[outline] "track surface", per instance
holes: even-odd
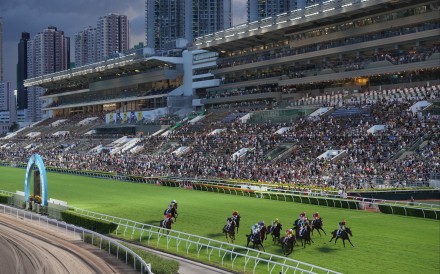
[[[95,273],[139,273],[139,271],[134,271],[131,267],[126,265],[115,257],[104,252],[93,246],[82,242],[79,238],[75,238],[71,233],[57,232],[56,227],[41,225],[34,221],[28,220],[24,221],[13,216],[0,214],[0,274],[11,274],[15,273],[19,274],[76,273],[80,274]],[[232,272],[206,265],[166,253],[139,246],[135,246],[168,259],[173,259],[179,261],[180,265],[179,274],[224,274]]]
[[[30,221],[24,221],[4,214],[0,214],[0,274],[5,273],[33,273],[37,274],[54,273],[76,273],[80,274],[95,273],[139,273],[123,263],[111,255],[92,246],[84,243],[73,236],[42,227]]]

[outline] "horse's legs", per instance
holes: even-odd
[[[319,229],[322,230],[326,236],[326,233],[323,228]],[[318,229],[318,231],[319,231],[319,230]]]
[[[335,240],[335,245],[336,243],[339,238],[339,236],[337,236]]]
[[[322,237],[322,236],[320,232],[319,228],[316,229],[320,237]],[[313,229],[312,231],[312,236],[313,234]]]
[[[344,248],[345,248],[345,239],[342,239]]]
[[[352,246],[353,248],[354,246],[351,241],[350,238],[347,238],[347,239]]]

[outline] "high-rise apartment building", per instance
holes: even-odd
[[[28,54],[27,53],[27,45],[30,38],[30,34],[26,32],[22,32],[20,41],[18,45],[18,52],[17,75],[17,107],[20,111],[27,108],[27,89],[23,86],[24,80],[28,78],[27,63]]]
[[[185,2],[192,2],[185,0],[165,0],[161,1],[155,0],[146,0],[146,19],[145,23],[146,31],[146,46],[152,48],[160,50],[164,49],[167,44],[180,38],[185,38],[185,26],[188,24],[185,24]],[[192,8],[189,13],[188,16],[192,14]]]
[[[97,22],[96,35],[96,39],[97,61],[104,60],[112,56],[116,53],[121,53],[129,49],[129,23],[126,15],[121,15],[113,14],[109,14],[99,18]]]
[[[11,101],[10,90],[10,86],[8,82],[1,82],[0,80],[0,111],[8,111],[10,107]]]
[[[2,19],[0,16],[0,82],[3,81],[3,49],[2,42],[3,30],[2,23]]]
[[[93,63],[97,61],[97,53],[96,32],[96,28],[89,26],[89,27],[75,34],[74,38],[75,50],[75,63],[76,67],[82,66],[88,64]]]
[[[56,27],[50,26],[42,32],[37,34],[35,37],[27,41],[27,78],[31,78],[59,71],[65,70],[69,67],[70,61],[70,39],[64,35],[63,31],[57,29]],[[41,88],[32,87],[27,89],[28,95],[28,117],[30,121],[37,121],[42,119],[42,108],[41,101],[39,98],[45,91]]]
[[[261,20],[261,19],[278,15],[282,13],[288,12],[292,10],[301,9],[311,5],[322,3],[322,0],[247,0],[247,21],[250,22]]]
[[[146,46],[152,48],[159,50],[163,50],[170,49],[178,39],[184,39],[188,42],[192,42],[193,38],[199,36],[222,30],[232,26],[231,4],[231,0],[165,0],[161,1],[157,0],[146,0],[145,5],[145,20]]]
[[[231,0],[193,0],[193,23],[192,30],[193,37],[197,37],[205,35],[229,28],[232,26]]]

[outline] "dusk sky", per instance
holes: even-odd
[[[10,82],[12,86],[15,90],[16,82],[17,46],[21,37],[21,32],[29,32],[32,37],[46,28],[51,25],[56,27],[60,30],[64,31],[65,35],[71,37],[72,44],[74,34],[89,26],[96,26],[97,19],[101,16],[110,13],[118,13],[128,16],[130,23],[130,47],[141,42],[145,41],[144,27],[145,15],[145,0],[53,0],[0,0],[0,16],[3,22],[3,32],[4,80]],[[246,0],[233,0],[233,25],[245,22],[246,18]],[[71,54],[73,62],[74,45],[71,44]]]

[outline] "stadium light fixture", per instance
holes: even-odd
[[[307,14],[304,16],[307,17],[313,16],[319,14],[319,12],[313,12],[315,13]]]
[[[323,12],[327,12],[330,11],[335,10],[335,8],[331,8],[329,9],[323,10]]]

